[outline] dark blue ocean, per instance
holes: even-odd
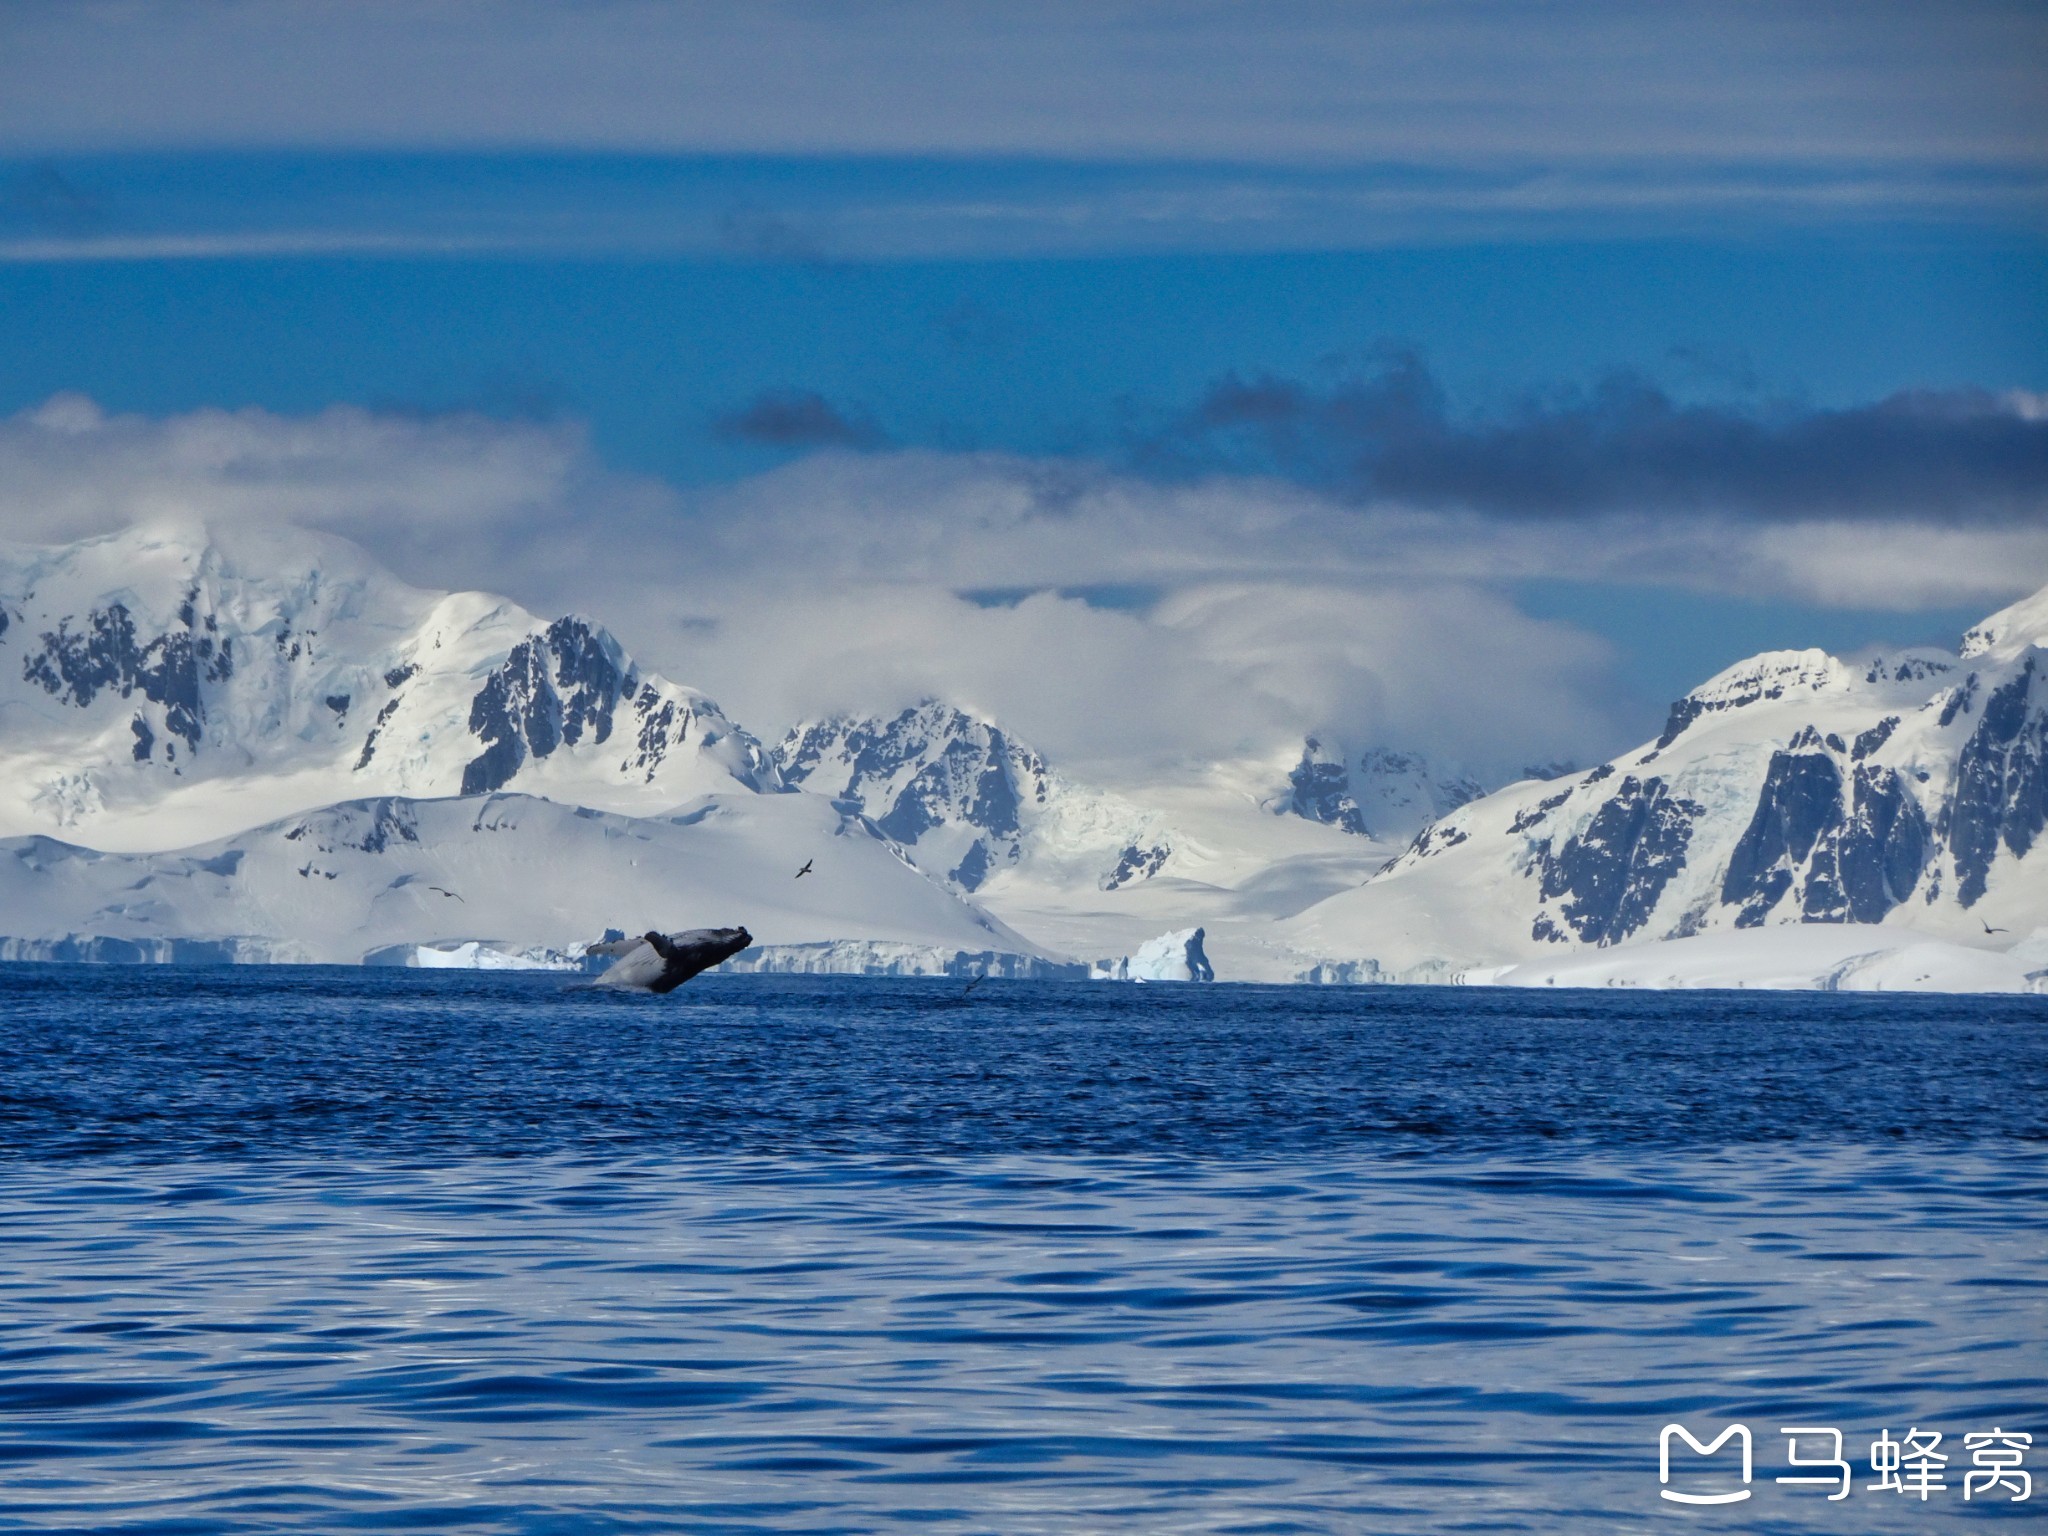
[[[2048,999],[1180,987],[703,977],[666,1000],[575,991],[560,977],[315,969],[183,970],[0,966],[0,1529],[142,1532],[1452,1532],[1965,1530],[2048,1514],[2048,1492],[1963,1496],[1967,1432],[2031,1432],[2028,1471],[2048,1478]],[[1749,1425],[1756,1463],[1746,1502],[1689,1508],[1660,1499],[1658,1432],[1675,1420],[1702,1434]],[[1927,1498],[1868,1488],[1873,1439],[1942,1431],[1946,1486]],[[1856,1475],[1850,1497],[1784,1484],[1787,1426],[1839,1427]],[[1670,1488],[1736,1488],[1727,1453],[1683,1462]]]

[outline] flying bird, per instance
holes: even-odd
[[[807,860],[803,867],[798,870],[795,877],[799,879],[812,871],[813,864],[814,860]]]
[[[1980,922],[1988,936],[2009,931],[2008,929],[2001,927],[1995,927],[1991,925],[1985,920],[1980,917]]]
[[[429,885],[428,889],[448,897],[462,901],[466,904],[466,899],[461,897],[458,893],[436,886]]]

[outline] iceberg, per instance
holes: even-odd
[[[1146,982],[1181,981],[1211,982],[1215,979],[1214,970],[1204,951],[1205,929],[1196,927],[1166,933],[1144,943],[1131,955],[1098,963],[1090,972],[1095,979]]]

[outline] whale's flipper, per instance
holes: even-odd
[[[651,931],[639,937],[591,946],[589,953],[616,955],[614,963],[598,977],[594,985],[660,993],[669,992],[692,977],[749,947],[753,938],[744,927],[735,928],[690,930],[667,935]]]

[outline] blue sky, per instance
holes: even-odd
[[[793,567],[790,581],[1002,588],[1006,560],[1132,614],[1203,581],[1442,583],[1451,616],[1474,595],[1607,646],[1597,665],[1574,651],[1587,752],[1637,733],[1672,693],[1763,645],[1933,641],[2048,578],[2042,402],[2048,385],[2048,24],[2030,5],[1302,5],[537,7],[523,3],[61,6],[26,2],[0,13],[0,410],[18,419],[63,393],[151,423],[253,408],[283,431],[343,407],[396,423],[476,418],[518,443],[561,442],[578,467],[509,500],[490,549],[412,531],[379,549],[403,569],[605,610],[603,585],[558,589],[504,548],[587,536],[590,508],[556,504],[563,487],[679,537],[789,494],[827,521],[886,483],[956,530],[1000,488],[1085,481],[1119,505],[1182,497],[1310,505],[1328,525],[1329,566],[1185,554],[1172,511],[1146,516],[1160,547],[1091,557],[955,556]],[[1280,730],[1290,707],[1373,733],[1371,712],[1329,697],[1277,701],[1242,732]],[[797,707],[803,690],[738,668],[724,686],[764,708]],[[737,622],[699,592],[657,648]],[[1003,684],[971,670],[948,683],[1001,705]],[[798,543],[840,548],[848,521]]]

